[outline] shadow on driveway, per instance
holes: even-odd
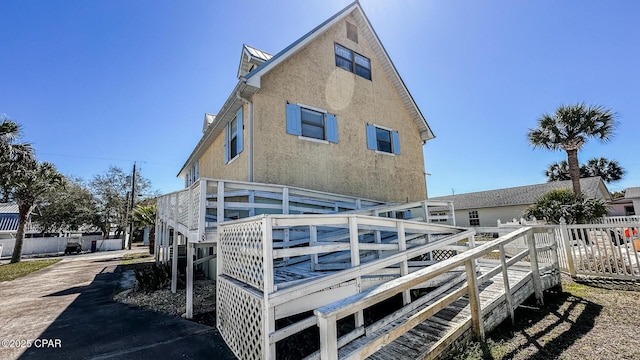
[[[113,301],[112,296],[118,279],[119,265],[106,265],[89,285],[73,287],[44,296],[53,297],[80,294],[48,327],[38,338],[51,340],[51,345],[62,344],[58,347],[28,348],[19,359],[184,359],[235,359],[215,328],[178,318],[134,307]]]

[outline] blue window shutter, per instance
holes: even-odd
[[[327,113],[326,116],[326,138],[329,142],[338,143],[338,130],[337,119],[335,115]]]
[[[406,210],[403,215],[403,219],[411,219],[412,217],[412,215],[411,210]]]
[[[392,133],[392,143],[393,153],[396,154],[400,154],[400,143],[399,136],[398,132],[394,131]]]
[[[230,135],[229,129],[229,125],[228,123],[225,129],[225,133],[224,150],[224,159],[225,163],[228,163],[229,161],[229,133]]]
[[[242,152],[243,148],[243,108],[241,107],[237,112],[236,116],[237,122],[237,152],[238,154]]]
[[[286,129],[288,134],[297,135],[301,135],[301,120],[300,107],[295,104],[286,104]]]
[[[368,149],[373,150],[377,150],[377,143],[376,130],[375,126],[371,125],[366,125],[367,146]]]

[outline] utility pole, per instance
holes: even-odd
[[[136,168],[136,164],[134,161],[133,168],[132,176],[131,191],[131,199],[130,204],[131,214],[133,214],[135,194],[135,190]],[[129,220],[130,224],[129,223],[130,227],[128,243],[128,249],[131,250],[131,246],[133,234],[133,217],[131,216]]]

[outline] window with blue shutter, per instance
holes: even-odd
[[[286,130],[288,134],[296,135],[304,137],[338,143],[338,130],[337,119],[335,115],[298,105],[288,103],[286,106]]]
[[[224,156],[225,163],[227,163],[235,158],[243,149],[243,124],[242,107],[237,112],[233,120],[227,124],[225,131]]]
[[[367,148],[371,150],[395,154],[400,155],[400,141],[398,132],[373,125],[366,125]]]

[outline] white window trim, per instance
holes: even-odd
[[[307,108],[305,109],[316,111],[321,113],[328,114],[328,111],[321,109],[308,105],[300,103],[296,103],[296,105],[300,106],[302,108]]]
[[[392,132],[397,130],[391,129],[391,128],[380,125],[373,123],[369,125],[372,125],[378,128]]]
[[[239,154],[235,154],[237,155],[235,156],[226,163],[226,165],[230,165],[232,163],[239,157],[240,153],[237,153]]]
[[[375,150],[374,152],[377,154],[391,156],[397,156],[396,154],[392,153],[385,152],[383,151]]]
[[[308,137],[300,135],[299,137],[298,135],[298,139],[301,140],[312,142],[325,144],[329,144],[330,142],[326,140],[324,140]]]

